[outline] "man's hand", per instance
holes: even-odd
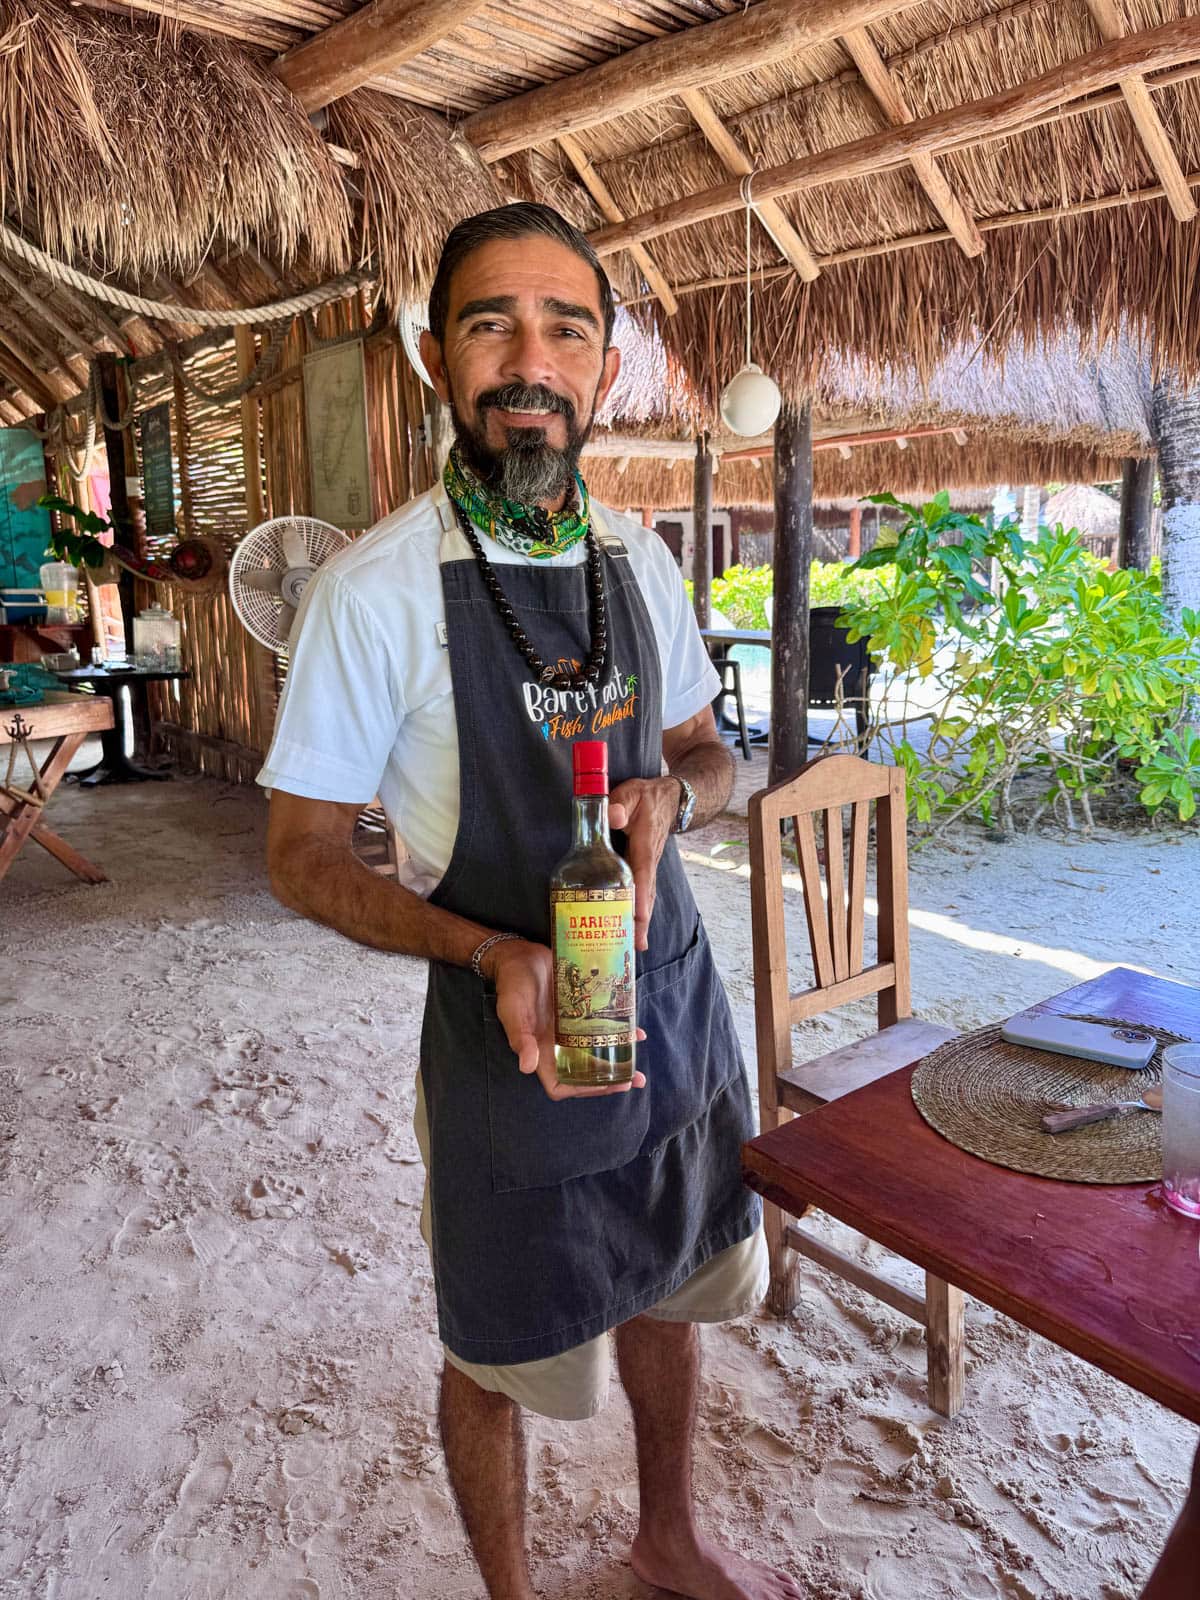
[[[657,867],[678,814],[681,791],[679,781],[668,776],[651,779],[631,779],[618,785],[610,795],[609,818],[611,827],[623,831],[628,838],[628,861],[635,878],[635,945],[638,950],[648,949],[648,930],[655,900]]]
[[[645,1075],[636,1070],[631,1082],[593,1087],[561,1084],[557,1076],[555,1060],[555,997],[553,956],[547,947],[522,940],[511,940],[496,945],[483,958],[484,969],[496,984],[497,1014],[522,1073],[536,1073],[546,1093],[554,1100],[621,1093],[645,1086]],[[639,1029],[636,1037],[645,1039],[645,1032]]]

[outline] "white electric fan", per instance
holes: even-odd
[[[419,348],[420,334],[429,331],[429,320],[427,302],[415,300],[406,303],[400,310],[397,320],[402,346],[414,370],[424,386],[429,389],[433,389],[433,383],[421,357]]]
[[[259,642],[274,651],[285,650],[303,590],[319,566],[352,541],[334,526],[307,516],[287,515],[259,524],[238,544],[231,559],[228,579],[231,601],[241,622]]]

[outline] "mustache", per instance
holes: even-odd
[[[569,423],[573,422],[576,414],[574,406],[570,400],[553,392],[547,386],[513,383],[481,393],[476,400],[476,411],[481,413],[488,408],[507,410],[545,410],[563,415]]]

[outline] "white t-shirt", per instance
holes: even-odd
[[[439,558],[447,499],[440,485],[386,518],[323,566],[303,595],[293,630],[292,658],[271,746],[257,783],[313,799],[365,804],[376,795],[411,853],[404,882],[427,895],[442,878],[451,858],[459,820],[459,755]],[[633,519],[593,505],[596,521],[624,542],[654,630],[662,668],[662,727],[674,727],[698,713],[716,695],[720,684],[700,638],[679,570],[665,542]],[[487,552],[493,564],[535,563],[490,541]],[[564,555],[536,565],[576,565],[586,558],[582,541]]]

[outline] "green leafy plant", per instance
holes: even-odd
[[[101,567],[106,557],[106,548],[95,535],[113,530],[115,524],[100,516],[86,510],[59,496],[47,493],[40,496],[36,503],[40,507],[56,512],[62,517],[71,518],[78,532],[62,526],[52,531],[46,554],[75,566]]]
[[[1019,805],[1032,824],[1051,807],[1073,826],[1076,809],[1090,826],[1097,797],[1114,795],[1136,774],[1141,804],[1152,813],[1168,805],[1184,821],[1194,815],[1200,780],[1200,742],[1182,731],[1188,703],[1196,691],[1200,618],[1186,612],[1178,635],[1164,622],[1158,578],[1132,570],[1110,572],[1082,547],[1074,530],[1042,528],[1028,541],[1011,519],[998,524],[951,510],[948,495],[942,493],[920,507],[886,495],[872,498],[899,511],[904,521],[893,541],[879,544],[856,562],[859,572],[892,574],[873,596],[848,604],[839,620],[853,640],[865,638],[881,666],[883,694],[868,731],[907,772],[910,805],[920,822],[940,825],[967,813],[1012,834]],[[919,750],[912,736],[919,723],[928,727],[928,748]]]
[[[766,603],[773,596],[774,574],[772,566],[747,567],[736,564],[712,582],[712,604],[727,617],[733,627],[762,629],[769,626]],[[810,606],[840,606],[869,596],[881,590],[885,583],[881,575],[859,571],[849,563],[824,563],[813,560],[810,574]],[[692,593],[690,580],[687,581],[688,594]]]

